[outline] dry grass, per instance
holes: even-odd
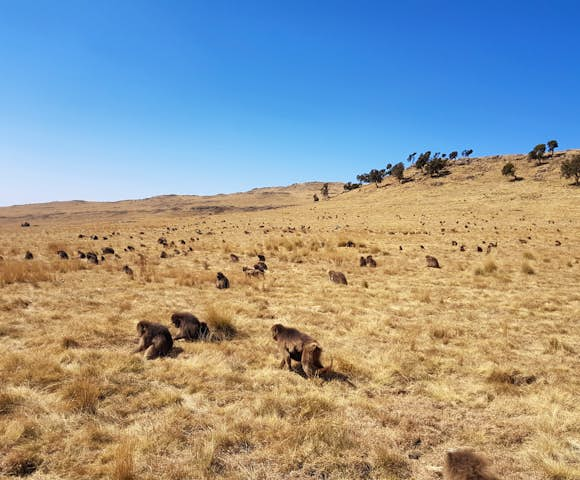
[[[229,340],[236,336],[237,330],[234,324],[233,316],[230,310],[222,306],[218,306],[214,304],[209,304],[205,310],[205,316],[204,318],[210,329],[213,339],[218,340]]]
[[[500,172],[505,158],[454,167],[450,176],[435,180],[417,177],[414,182],[366,188],[313,204],[311,190],[299,189],[291,195],[255,193],[215,199],[222,205],[238,205],[240,209],[214,215],[191,210],[195,202],[215,202],[210,199],[175,198],[109,205],[58,205],[68,213],[53,221],[34,216],[31,228],[20,229],[21,220],[0,219],[0,338],[4,347],[0,360],[0,475],[36,478],[277,480],[282,479],[398,479],[435,480],[447,448],[469,446],[488,455],[501,478],[513,480],[575,480],[580,478],[580,409],[578,405],[580,334],[580,190],[569,187],[558,176],[558,165],[548,165],[541,172],[524,160],[512,159],[525,181],[504,182]],[[177,342],[170,357],[149,361],[130,353],[135,347],[135,324],[142,319],[168,324],[173,311],[190,311],[209,324],[215,341]],[[273,323],[295,326],[317,338],[323,347],[323,364],[333,363],[337,376],[332,381],[306,380],[296,373],[277,369],[279,357],[268,330]],[[74,257],[77,250],[98,252],[111,245],[121,258],[110,255],[98,266]],[[258,252],[266,255],[269,269],[263,278],[247,278],[240,269],[255,264]],[[350,283],[344,288],[329,282],[327,270],[342,270]],[[17,207],[0,216],[46,214],[41,207]],[[232,282],[229,291],[214,288],[216,272],[223,271]],[[372,253],[379,267],[360,268],[357,259]],[[295,207],[253,211],[241,207],[291,204]],[[442,269],[425,268],[426,254],[437,256]],[[156,241],[162,235],[175,245],[165,249]],[[498,242],[489,255],[475,247]],[[134,281],[121,271],[125,264],[134,269]],[[55,257],[60,248],[71,255],[68,261]],[[26,249],[35,253],[32,261],[21,260]],[[240,256],[240,263],[230,262],[230,251]],[[338,246],[352,240],[356,247]]]
[[[39,282],[53,280],[54,278],[54,273],[48,264],[44,262],[32,260],[33,261],[19,260],[6,260],[0,262],[0,287],[14,283],[28,283],[35,284]]]

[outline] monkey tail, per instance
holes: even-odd
[[[317,372],[317,374],[318,376],[323,378],[328,375],[331,374],[333,365],[333,358],[331,358],[331,361],[329,366],[320,368]]]

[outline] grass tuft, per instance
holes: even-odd
[[[206,312],[205,319],[209,326],[212,339],[218,341],[233,339],[237,334],[237,329],[234,323],[232,312],[225,306],[212,304],[206,307]]]

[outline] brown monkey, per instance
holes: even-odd
[[[137,353],[145,350],[145,359],[154,359],[160,356],[166,356],[172,348],[173,344],[173,340],[168,328],[160,324],[144,321],[140,321],[137,325],[137,331],[140,337],[139,341],[139,345],[133,353]]]
[[[295,329],[286,327],[280,324],[276,324],[271,327],[272,337],[277,343],[282,357],[280,368],[287,366],[291,371],[291,361],[293,360],[301,363],[304,373],[310,378],[329,372],[332,366],[327,367],[323,367],[320,361],[320,357],[322,350],[318,342],[310,336]]]
[[[260,270],[244,266],[242,270],[243,270],[247,277],[264,277],[264,272]]]
[[[348,284],[345,276],[342,272],[330,271],[329,272],[329,277],[331,281],[335,283],[347,285]]]
[[[464,448],[447,451],[444,469],[444,480],[499,480],[499,478],[489,470],[487,460],[470,449]]]
[[[217,273],[216,283],[216,287],[219,289],[228,289],[230,285],[229,281],[225,275],[221,272]]]
[[[180,330],[174,340],[185,339],[183,340],[190,341],[208,338],[209,336],[209,328],[205,322],[200,322],[196,316],[190,313],[184,312],[178,312],[171,315],[171,320],[174,326]]]
[[[440,268],[439,262],[438,261],[435,257],[428,255],[424,258],[426,258],[427,267],[438,268]]]
[[[361,256],[359,262],[360,267],[366,267],[367,265],[367,261],[365,257],[363,256]]]
[[[267,270],[268,270],[267,264],[263,261],[259,261],[259,262],[255,264],[253,268],[262,272],[263,273]]]
[[[374,259],[371,255],[368,255],[366,258],[366,262],[367,266],[372,267],[370,268],[375,268],[377,265],[376,261]]]

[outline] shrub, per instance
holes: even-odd
[[[423,169],[429,162],[431,158],[431,151],[426,151],[428,152],[421,153],[418,158],[414,166],[418,169]]]
[[[466,149],[462,151],[462,156],[466,158],[470,158],[468,157],[473,153],[473,149]]]
[[[531,160],[536,160],[537,164],[538,165],[542,164],[541,163],[546,150],[546,145],[544,144],[537,144],[528,154],[528,158]]]
[[[506,176],[510,176],[514,178],[516,177],[516,169],[513,163],[512,162],[508,162],[503,166],[502,171],[502,175]]]
[[[553,156],[554,150],[559,147],[557,140],[551,140],[546,143],[548,150],[551,154],[552,158]]]
[[[378,186],[379,182],[380,184],[384,178],[386,174],[386,170],[382,170],[372,169],[369,173],[369,182],[373,182],[374,183]]]
[[[447,166],[447,160],[439,157],[435,157],[429,162],[425,165],[426,172],[433,177],[439,176]]]
[[[578,154],[573,156],[573,157],[562,162],[561,169],[561,173],[565,178],[569,178],[574,177],[575,179],[575,185],[580,185],[580,154]]]
[[[359,183],[354,183],[348,182],[343,185],[344,192],[345,191],[349,191],[360,188],[361,184]]]
[[[404,177],[404,166],[402,162],[400,162],[393,166],[390,171],[390,175],[393,176],[399,180],[402,180]]]

